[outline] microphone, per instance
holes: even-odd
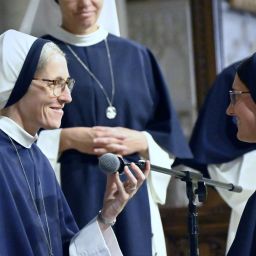
[[[127,166],[129,167],[131,163],[126,162],[125,160],[120,157],[119,157],[116,155],[111,153],[107,153],[99,157],[99,166],[103,172],[107,173],[111,173],[118,172],[121,174],[124,170],[124,167]],[[140,160],[136,163],[135,164],[142,170],[146,169],[145,168],[146,163],[144,160]]]
[[[231,183],[225,183],[206,178],[202,176],[202,174],[189,171],[189,170],[185,171],[181,171],[176,169],[169,169],[154,165],[151,164],[151,170],[169,175],[172,175],[184,181],[184,180],[187,176],[187,173],[189,173],[192,179],[203,182],[207,185],[215,187],[218,187],[226,189],[230,191],[236,192],[238,193],[242,192],[243,188],[240,186],[235,185]],[[123,159],[114,154],[110,153],[107,153],[99,157],[99,166],[101,170],[107,174],[118,172],[119,172],[121,175],[123,171],[125,166],[130,166],[130,163],[127,162]],[[140,160],[135,164],[142,170],[144,170],[146,161],[142,160]]]

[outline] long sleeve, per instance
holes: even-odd
[[[112,228],[109,228],[102,233],[95,217],[90,223],[83,228],[80,232],[75,235],[70,244],[69,251],[70,256],[82,256],[80,255],[87,256],[121,256],[122,254]]]
[[[166,174],[159,173],[151,171],[149,176],[147,180],[147,185],[148,193],[150,208],[151,219],[152,235],[153,235],[152,240],[152,247],[153,255],[159,255],[163,256],[167,255],[166,253],[166,249],[164,233],[159,210],[158,204],[164,204],[166,200],[166,195],[168,186],[171,176]],[[144,131],[145,136],[146,136],[149,147],[148,154],[149,152],[149,158],[152,164],[163,167],[170,168],[173,161],[169,156],[169,154],[162,149],[154,140],[150,134]]]
[[[152,171],[149,176],[147,182],[151,193],[153,198],[156,203],[164,204],[166,200],[166,194],[167,190],[170,180],[171,176],[169,175],[156,172]],[[174,160],[174,159],[155,142],[153,138],[149,133],[145,132],[144,133],[147,139],[148,145],[149,161],[150,159],[151,164],[158,166],[160,166],[166,168],[170,168]]]

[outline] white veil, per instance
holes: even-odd
[[[60,26],[61,22],[61,15],[58,4],[53,0],[30,0],[28,7],[23,19],[19,31],[30,34],[36,36],[41,36],[45,34],[49,34],[52,28],[56,26]],[[98,20],[98,24],[105,28],[109,32],[116,35],[120,35],[119,25],[117,13],[115,0],[104,0],[103,7],[100,16]]]

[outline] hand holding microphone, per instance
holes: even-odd
[[[99,158],[99,165],[102,170],[107,174],[107,181],[105,194],[104,196],[103,207],[100,212],[98,219],[99,222],[105,226],[111,225],[114,223],[116,218],[128,202],[136,193],[148,176],[150,171],[150,166],[149,161],[144,161],[140,163],[127,163],[121,158],[115,155],[110,153],[106,153]],[[125,181],[121,181],[120,177],[117,172],[122,172],[126,177]],[[140,166],[143,170],[143,172],[139,167]],[[128,165],[131,169],[129,171]]]
[[[132,164],[125,161],[125,160],[118,156],[114,154],[110,153],[106,153],[99,158],[99,166],[103,172],[108,173],[113,173],[118,172],[121,174],[123,173],[125,165],[129,167]],[[144,170],[146,165],[146,161],[142,160],[140,160],[134,165],[136,165],[142,170]]]

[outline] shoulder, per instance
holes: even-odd
[[[248,204],[250,204],[254,206],[255,206],[254,208],[256,209],[256,191],[250,196],[250,198],[248,200]]]
[[[53,171],[53,170],[51,165],[48,159],[41,150],[36,144],[37,143],[34,143],[31,148],[31,149],[33,153],[33,157],[36,159],[34,159],[36,163],[42,167],[42,170],[46,170],[50,172],[51,174]]]
[[[48,159],[37,145],[36,143],[33,143],[31,148],[33,152],[33,154],[36,158],[37,160],[41,162],[41,161],[46,163],[47,165],[49,161],[48,160]]]
[[[9,140],[9,139],[4,136],[3,137],[1,133],[0,135],[0,172],[1,178],[3,174],[5,177],[5,175],[10,172],[7,170],[11,170],[15,168],[16,168],[18,162],[17,155],[13,146]]]
[[[7,136],[2,136],[2,133],[0,133],[0,158],[1,160],[5,160],[7,155],[9,158],[10,156],[10,152],[13,151],[13,150],[12,146],[10,142],[6,137]]]
[[[31,149],[33,153],[34,161],[37,163],[38,169],[37,169],[39,174],[43,180],[47,180],[49,184],[53,184],[57,183],[55,174],[53,169],[48,158],[46,156],[36,144],[34,143],[31,148]]]
[[[44,35],[40,38],[47,40],[48,40],[57,44],[58,45],[60,45],[64,43],[60,40],[56,38],[51,35],[46,34],[48,35]]]
[[[108,38],[109,43],[114,45],[118,47],[122,47],[128,49],[130,49],[136,51],[147,53],[149,51],[150,51],[147,47],[141,44],[140,43],[130,39],[122,37],[119,37],[109,33]]]
[[[109,34],[108,39],[109,44],[112,49],[114,49],[114,53],[119,56],[122,56],[122,59],[130,60],[134,63],[139,63],[144,66],[146,65],[147,68],[150,68],[153,64],[153,66],[158,67],[158,64],[156,59],[154,55],[151,50],[147,47],[137,42],[130,39],[125,38],[116,36],[111,34]]]

